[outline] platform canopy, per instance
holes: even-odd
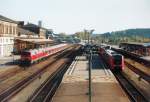
[[[148,43],[143,43],[131,42],[125,42],[127,43],[122,43],[120,44],[132,45],[137,46],[150,47],[150,42]]]
[[[15,39],[16,40],[24,42],[27,42],[35,44],[42,44],[49,43],[53,43],[54,41],[50,39],[26,39],[28,38],[24,39],[17,39],[19,38]]]

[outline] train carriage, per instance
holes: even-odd
[[[37,49],[27,50],[22,52],[21,55],[21,61],[20,59],[21,63],[19,64],[24,65],[29,65],[36,62],[40,61],[40,60],[45,58],[62,50],[66,48],[68,44],[60,44],[56,45],[49,47]]]
[[[101,47],[99,50],[99,52],[101,56],[109,67],[110,67],[111,70],[116,71],[122,71],[124,68],[124,57],[122,55],[115,52],[111,50],[107,49]]]

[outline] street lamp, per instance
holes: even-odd
[[[92,102],[92,91],[91,82],[92,84],[91,78],[91,74],[92,62],[91,64],[92,57],[92,53],[91,46],[89,46],[88,51],[89,52],[88,55],[88,59],[89,63],[88,68],[89,66],[88,70],[89,68],[89,74],[88,72],[89,76],[89,94],[88,92],[89,98],[89,102]],[[84,31],[86,38],[88,33],[88,45],[92,44],[90,42],[91,34],[93,33],[94,29],[90,30],[84,30]]]

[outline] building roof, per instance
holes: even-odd
[[[128,42],[124,43],[120,43],[123,44],[134,45],[146,47],[150,47],[150,42],[148,43],[143,43],[131,42]]]
[[[18,27],[18,32],[21,32],[19,33],[29,35],[30,34],[37,35],[39,34],[29,31],[29,30]]]
[[[30,27],[41,28],[47,30],[46,28],[41,27],[38,25],[31,23],[27,23],[29,24],[24,25],[24,27]]]
[[[0,16],[0,20],[8,22],[15,23],[17,24],[18,22],[8,18],[1,15]]]
[[[32,39],[27,39],[23,38],[25,39],[20,38],[22,39],[18,38],[15,40],[18,40],[31,43],[38,44],[53,43],[53,40],[49,39],[34,39],[36,38]]]

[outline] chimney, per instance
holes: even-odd
[[[38,22],[38,26],[41,27],[42,27],[42,21],[40,19]]]

